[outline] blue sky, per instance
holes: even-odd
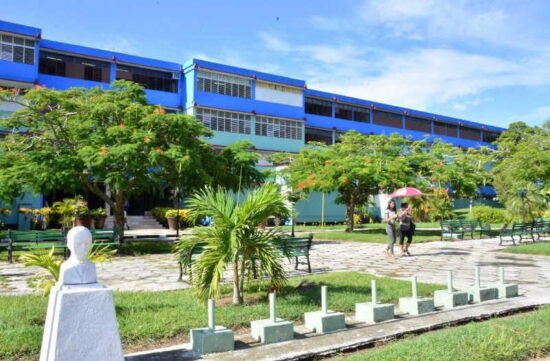
[[[513,1],[461,0],[339,0],[335,1],[277,0],[189,1],[179,0],[96,0],[88,2],[69,0],[2,0],[1,19],[42,28],[43,38],[112,50],[183,63],[191,56],[293,77],[306,80],[309,87],[501,126],[520,120],[536,126],[550,118],[550,0]]]

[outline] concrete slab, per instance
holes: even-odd
[[[249,360],[262,361],[305,360],[321,355],[325,356],[335,354],[349,350],[368,347],[382,341],[386,341],[410,334],[414,334],[443,328],[475,320],[483,320],[516,312],[526,311],[550,302],[550,299],[535,299],[521,296],[516,298],[490,301],[422,315],[371,325],[356,323],[345,331],[323,335],[312,334],[296,326],[297,338],[294,342],[277,343],[268,345],[247,343],[248,335],[237,336],[236,350],[229,352],[200,356],[190,350],[190,344],[177,345],[172,347],[127,355],[125,361],[182,361],[202,359],[206,360],[229,361],[238,361]],[[347,323],[353,323],[352,319]]]
[[[355,317],[357,321],[371,323],[375,323],[393,319],[394,317],[394,304],[378,304],[374,305],[371,301],[366,303],[356,303],[355,308],[356,315]]]
[[[199,354],[204,354],[229,351],[234,350],[234,338],[233,331],[222,326],[216,326],[214,331],[207,327],[201,328],[191,329],[190,333],[191,349]]]
[[[433,312],[435,307],[433,299],[426,298],[404,297],[399,299],[399,310],[402,312],[407,313],[411,315],[418,315],[426,313]]]
[[[489,300],[493,300],[498,298],[498,289],[495,287],[473,287],[468,289],[469,301],[475,303],[484,302]]]
[[[341,312],[335,312],[329,310],[326,314],[322,311],[308,312],[304,313],[305,327],[317,333],[321,334],[340,331],[346,329],[345,320],[345,315]]]
[[[251,334],[253,338],[265,344],[268,344],[292,340],[294,336],[294,331],[292,322],[277,318],[275,323],[270,319],[257,320],[251,322]]]
[[[498,292],[498,298],[501,299],[506,298],[517,297],[519,293],[519,289],[517,284],[506,283],[504,284],[496,284],[495,287],[497,288]]]
[[[448,290],[436,290],[434,294],[434,305],[437,307],[452,308],[468,304],[469,300],[469,296],[468,292],[458,291],[449,292]]]

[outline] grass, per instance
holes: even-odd
[[[523,254],[538,255],[550,256],[550,242],[539,242],[535,243],[527,244],[523,244],[516,246],[510,247],[503,250],[504,252],[513,253]]]
[[[177,337],[172,343],[181,343],[192,327],[204,327],[207,321],[205,304],[196,300],[191,290],[161,292],[115,292],[115,303],[121,335],[125,347],[134,349],[145,348],[152,343],[165,342]],[[322,284],[329,286],[331,309],[348,312],[352,312],[356,302],[370,300],[370,280],[377,279],[378,286],[378,297],[381,302],[397,302],[398,298],[410,294],[410,286],[409,282],[386,278],[376,278],[372,275],[353,272],[347,272],[311,276],[289,280],[289,284],[278,295],[278,310],[280,317],[296,321],[301,319],[305,311],[320,309],[320,290],[318,286]],[[31,295],[26,296],[0,296],[0,360],[20,361],[38,355],[47,305],[47,299]],[[252,289],[245,295],[246,305],[236,306],[229,304],[232,291],[227,286],[223,291],[223,295],[216,313],[219,324],[236,329],[248,327],[250,321],[268,317],[267,295],[265,290]],[[419,294],[427,296],[444,286],[420,283]],[[315,287],[295,288],[304,279],[315,283]]]
[[[342,231],[319,233],[314,233],[314,240],[329,240],[348,241],[372,243],[388,243],[388,235],[386,234],[385,229],[380,228],[380,229],[365,231],[355,231],[351,233]],[[435,241],[440,241],[440,231],[421,230],[417,230],[413,238],[413,243],[419,243]]]
[[[550,306],[539,310],[525,314],[502,319],[494,319],[479,323],[473,323],[444,330],[412,337],[407,339],[393,342],[385,346],[348,356],[336,358],[334,361],[435,361],[505,361],[528,360],[535,357],[545,356],[550,350]]]

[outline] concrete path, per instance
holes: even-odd
[[[497,279],[498,266],[506,266],[506,279],[519,283],[528,296],[550,298],[550,257],[514,254],[500,252],[504,247],[498,246],[497,239],[485,239],[448,242],[433,242],[414,245],[411,249],[412,257],[387,258],[383,253],[384,245],[380,244],[351,242],[325,241],[314,242],[311,253],[311,261],[314,273],[321,273],[339,271],[356,271],[397,278],[407,278],[414,274],[418,275],[419,281],[446,284],[446,270],[455,270],[455,283],[457,287],[465,287],[473,283],[474,267],[480,266],[482,283],[492,282]],[[177,282],[178,266],[172,254],[131,257],[116,257],[111,261],[98,265],[98,274],[101,282],[119,291],[153,291],[189,288],[188,282]],[[0,261],[0,294],[27,294],[33,292],[27,282],[37,270],[32,268],[24,268],[20,263],[10,264]],[[302,264],[297,272],[286,259],[285,265],[291,276],[307,275],[306,266]]]

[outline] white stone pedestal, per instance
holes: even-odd
[[[294,336],[293,327],[293,323],[277,317],[275,323],[270,319],[257,320],[251,322],[251,334],[253,338],[265,344],[275,343],[292,340]]]
[[[215,330],[211,330],[209,327],[192,329],[190,332],[190,339],[193,351],[194,351],[200,354],[205,354],[219,352],[224,352],[234,350],[234,336],[232,330],[226,328],[222,326],[215,326]]]
[[[519,293],[518,285],[516,284],[506,283],[504,284],[497,284],[495,285],[498,291],[498,298],[501,299],[506,298],[517,297]]]
[[[468,292],[458,291],[449,292],[448,290],[436,290],[434,294],[434,304],[436,307],[453,308],[459,306],[468,304],[469,298]]]
[[[70,285],[56,285],[51,289],[40,357],[40,361],[120,361],[124,360],[114,306],[112,290],[98,283]]]
[[[399,311],[407,313],[411,315],[418,315],[434,311],[434,303],[433,299],[426,298],[408,297],[403,298],[399,298]]]
[[[495,287],[476,287],[474,286],[468,290],[469,298],[470,302],[478,303],[490,300],[497,299],[498,297],[498,289]]]
[[[394,304],[374,304],[371,302],[367,302],[365,303],[356,303],[355,307],[356,315],[356,320],[363,322],[374,323],[380,322],[392,319],[394,318]]]
[[[321,334],[339,331],[345,329],[345,315],[341,312],[335,312],[330,310],[326,312],[321,311],[307,312],[304,315],[304,319],[305,321],[304,326],[309,329],[316,332]]]

